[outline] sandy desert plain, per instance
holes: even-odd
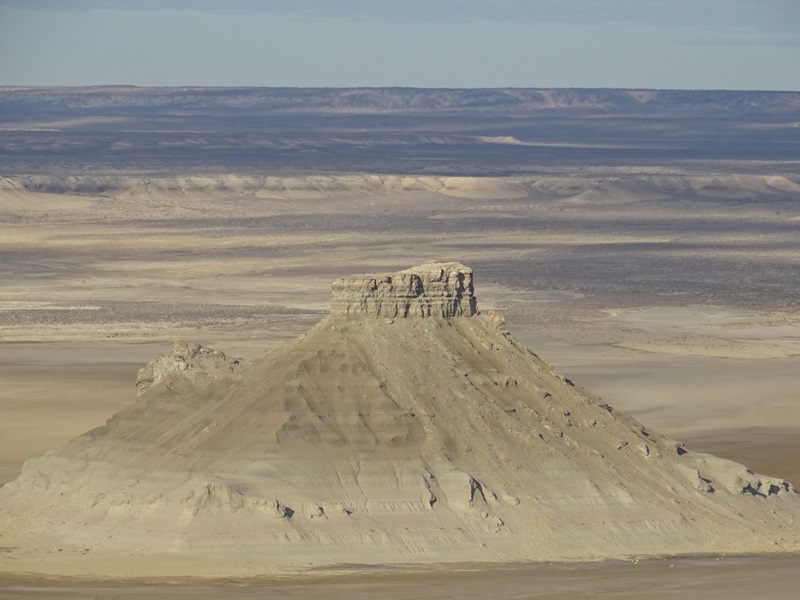
[[[552,166],[546,172],[480,176],[350,171],[256,173],[253,169],[200,172],[196,167],[156,172],[99,168],[76,173],[7,171],[0,184],[0,485],[16,479],[23,463],[104,422],[116,412],[136,402],[137,370],[178,341],[198,342],[231,355],[254,359],[305,332],[329,312],[331,280],[348,274],[393,271],[433,260],[457,260],[473,268],[480,310],[500,310],[514,336],[565,375],[654,430],[684,442],[687,447],[744,463],[755,471],[800,484],[800,313],[796,302],[800,277],[800,173],[796,159],[785,161],[675,164]],[[178,579],[88,581],[15,572],[11,549],[0,548],[0,597],[314,597],[345,598],[388,597],[623,598],[627,597],[794,598],[800,581],[800,557],[795,555],[686,557],[573,564],[466,565],[422,571],[404,567],[310,572],[301,578]]]

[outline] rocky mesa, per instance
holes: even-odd
[[[471,270],[458,263],[431,263],[396,273],[345,277],[334,282],[331,314],[305,335],[256,361],[241,361],[196,345],[181,345],[141,370],[139,400],[101,426],[26,464],[20,477],[0,490],[0,571],[107,577],[223,577],[295,572],[318,566],[576,560],[703,553],[795,552],[800,550],[800,496],[787,481],[758,475],[744,466],[696,451],[641,424],[570,381],[514,339],[499,317],[478,312]]]

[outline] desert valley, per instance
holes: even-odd
[[[351,90],[76,88],[0,88],[0,485],[0,596],[82,595],[87,587],[117,597],[213,595],[221,582],[249,582],[249,587],[225,587],[232,596],[271,591],[300,598],[328,585],[332,597],[404,596],[440,585],[443,597],[481,597],[502,583],[509,597],[530,597],[531,585],[552,597],[622,597],[647,587],[654,598],[680,593],[729,598],[773,586],[773,597],[789,597],[797,581],[800,466],[800,316],[796,303],[800,269],[800,94],[562,90]],[[385,297],[376,291],[387,276],[392,287]]]

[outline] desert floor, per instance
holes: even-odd
[[[27,192],[7,184],[0,192],[0,415],[0,485],[15,478],[24,462],[103,422],[136,397],[136,371],[177,340],[200,342],[233,355],[256,356],[305,331],[327,312],[331,280],[355,272],[390,271],[433,260],[458,260],[474,268],[480,310],[499,309],[516,337],[570,378],[646,424],[693,447],[742,462],[755,471],[800,483],[800,313],[795,302],[800,272],[800,184],[754,177],[721,176],[713,180],[668,175],[609,179],[562,177],[538,183],[463,181],[455,190],[413,180],[365,184],[353,175],[264,192],[211,185],[130,187],[99,197]],[[324,583],[326,597],[482,597],[503,590],[502,597],[672,597],[682,594],[716,597],[791,597],[800,578],[797,557],[660,561],[632,564],[517,567],[473,572],[339,577]],[[220,590],[215,586],[103,587],[42,587],[24,579],[0,582],[2,598],[61,597],[212,597]],[[319,590],[315,583],[295,582],[224,588],[232,596],[314,597]]]
[[[126,600],[157,598],[282,598],[299,599],[324,597],[333,600],[356,600],[380,597],[389,600],[412,598],[475,599],[488,597],[514,599],[546,598],[551,599],[590,598],[606,599],[647,597],[656,599],[701,597],[709,599],[756,598],[768,594],[770,598],[787,599],[796,598],[797,572],[800,562],[797,557],[746,558],[687,558],[637,562],[566,565],[510,565],[484,571],[480,568],[421,573],[390,572],[326,575],[311,575],[303,579],[281,580],[228,581],[209,584],[175,581],[167,583],[107,582],[100,584],[61,581],[35,582],[22,578],[0,581],[0,597],[16,600],[57,597],[66,599],[103,598]]]

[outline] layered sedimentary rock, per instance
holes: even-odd
[[[366,275],[355,275],[338,279],[333,283],[332,314],[350,317],[384,317],[388,318],[473,316],[477,311],[477,301],[474,294],[472,269],[457,262],[429,263],[398,272]]]
[[[97,428],[38,459],[27,461],[20,478],[0,490],[0,570],[110,576],[241,576],[350,563],[363,564],[575,560],[672,554],[800,551],[800,497],[787,481],[754,473],[741,465],[693,450],[638,423],[564,377],[517,342],[496,316],[476,313],[468,268],[454,264],[410,269],[399,280],[419,280],[421,293],[392,290],[377,303],[378,277],[358,298],[355,285],[335,283],[333,313],[301,338],[247,365],[196,346],[178,347],[143,370],[141,380],[148,386],[136,403]]]
[[[177,342],[168,353],[150,362],[146,366],[139,370],[136,382],[137,392],[139,397],[148,391],[152,386],[160,384],[169,385],[177,381],[184,380],[195,386],[201,386],[206,385],[215,380],[227,379],[238,379],[247,360],[227,356],[222,352],[199,344],[183,343]]]

